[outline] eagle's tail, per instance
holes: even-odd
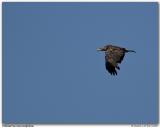
[[[126,52],[132,52],[137,53],[133,50],[126,50]]]

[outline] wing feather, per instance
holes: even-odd
[[[118,66],[118,63],[121,63],[125,55],[125,49],[124,48],[114,47],[110,47],[110,49],[106,51],[108,52],[104,53],[106,54],[105,57],[105,63],[106,69],[111,75],[114,74],[112,75],[117,75],[117,72],[115,68],[120,69]]]

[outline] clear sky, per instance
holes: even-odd
[[[147,123],[158,123],[158,3],[3,3],[3,81],[3,123],[36,123],[40,124],[69,123],[100,123],[104,124]],[[108,44],[112,44],[134,50],[138,53],[128,53],[120,66],[121,70],[119,71],[117,76],[111,76],[105,69],[104,53],[97,52],[96,48],[101,47]]]

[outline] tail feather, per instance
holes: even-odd
[[[137,53],[133,50],[126,50],[126,52],[132,52]]]

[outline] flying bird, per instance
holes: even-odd
[[[102,48],[97,48],[97,51],[104,51],[105,53],[105,66],[107,71],[112,75],[117,75],[117,73],[116,69],[120,70],[120,66],[119,68],[118,63],[121,63],[125,55],[125,53],[132,52],[137,53],[133,50],[128,50],[125,48],[111,45],[107,45]]]

